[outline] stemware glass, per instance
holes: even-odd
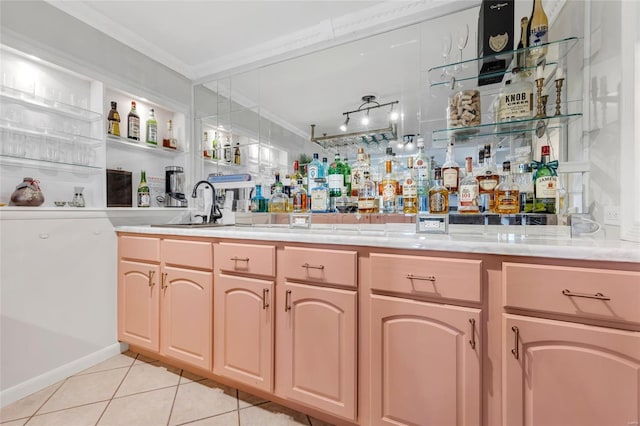
[[[452,45],[452,38],[451,33],[446,34],[448,35],[442,37],[441,42],[441,55],[443,58],[443,66],[445,66],[446,65],[448,61],[448,57],[451,51]],[[445,76],[446,68],[443,67],[441,76],[443,77]]]
[[[465,23],[465,27],[458,34],[457,42],[457,46],[460,52],[460,63],[462,63],[463,59],[463,49],[467,46],[469,35],[469,25]]]

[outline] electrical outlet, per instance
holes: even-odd
[[[604,225],[620,225],[621,220],[620,217],[620,206],[615,206],[610,205],[608,206],[604,206]]]

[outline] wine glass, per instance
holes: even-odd
[[[441,42],[441,54],[443,58],[443,66],[447,64],[448,60],[448,57],[451,51],[452,45],[452,38],[451,33],[446,34],[448,35],[442,37]],[[444,77],[446,68],[443,67],[441,76]]]
[[[457,42],[457,46],[460,52],[460,63],[462,63],[463,59],[463,49],[467,46],[469,35],[469,25],[467,24],[466,23],[464,29],[459,32],[458,35]]]

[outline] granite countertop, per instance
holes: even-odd
[[[539,257],[640,263],[640,244],[626,241],[582,238],[573,239],[560,235],[524,235],[516,233],[490,233],[478,231],[461,233],[453,232],[447,235],[417,234],[412,231],[413,227],[399,227],[393,230],[372,228],[366,229],[325,227],[317,229],[290,229],[286,227],[245,227],[231,226],[212,228],[183,228],[153,227],[148,226],[124,226],[116,227],[117,232],[181,236],[231,238],[256,240],[329,244],[405,249],[431,250],[470,253],[527,256]]]

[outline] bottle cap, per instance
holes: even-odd
[[[541,151],[542,155],[550,155],[550,146],[548,145],[544,145],[543,147],[542,145]]]
[[[530,170],[532,170],[530,165],[526,163],[520,163],[518,166],[518,173],[527,173],[532,171]]]
[[[510,165],[510,161],[504,161],[502,166],[503,168],[503,172],[510,172],[511,168]]]
[[[319,154],[317,153],[313,153],[313,157],[314,159],[318,159],[319,158]]]
[[[392,149],[391,147],[387,147],[386,150],[386,155],[391,155],[392,153]]]

